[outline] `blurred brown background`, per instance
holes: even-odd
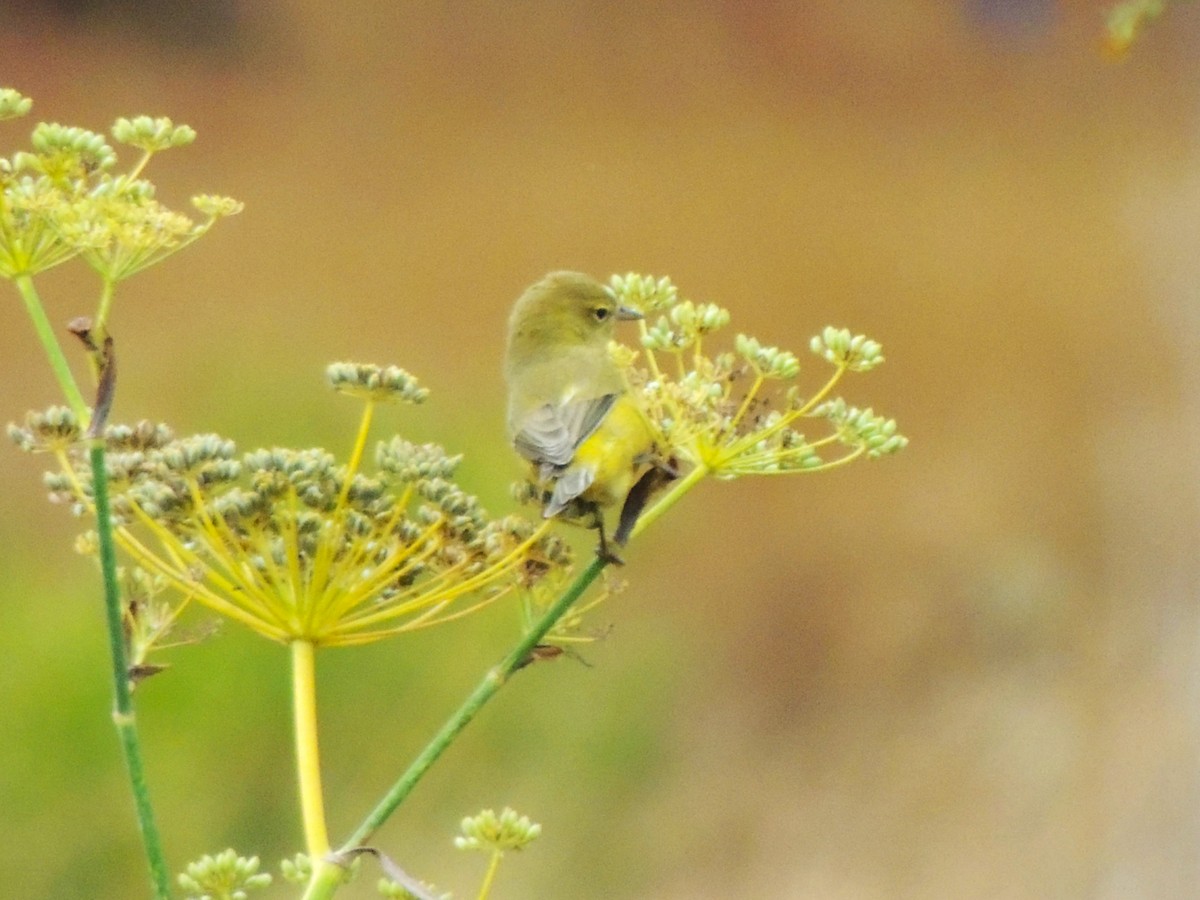
[[[544,824],[544,838],[504,863],[494,898],[1176,898],[1200,894],[1200,706],[1196,475],[1200,269],[1200,7],[1179,5],[1117,65],[1102,56],[1102,2],[594,3],[227,3],[19,3],[0,13],[0,80],[35,98],[34,117],[105,129],[116,115],[167,114],[198,129],[196,145],[158,158],[150,171],[164,199],[182,206],[193,192],[230,193],[248,207],[197,245],[124,287],[112,323],[122,358],[115,417],[167,419],[182,432],[218,430],[242,445],[349,446],[355,409],[323,388],[322,366],[343,358],[405,365],[435,391],[423,409],[391,413],[382,426],[469,451],[462,477],[498,512],[518,469],[502,438],[501,333],[510,301],[551,267],[669,274],[687,295],[728,305],[736,328],[797,351],[825,324],[846,325],[882,341],[889,364],[844,384],[848,398],[896,416],[913,443],[900,457],[819,477],[706,485],[627,552],[627,589],[597,614],[612,634],[584,652],[593,668],[563,661],[524,672],[472,726],[377,838],[404,866],[462,897],[473,896],[484,864],[449,845],[461,815],[509,803]],[[7,897],[144,897],[145,879],[108,709],[104,636],[94,569],[70,549],[77,523],[42,500],[40,460],[0,447],[0,860]],[[150,777],[172,865],[231,845],[273,863],[302,845],[292,792],[285,652],[229,626],[221,638],[171,654],[172,669],[138,691]],[[320,659],[324,758],[332,834],[343,837],[515,634],[513,611],[496,610],[458,626]],[[0,420],[55,401],[54,385],[15,292],[0,307]],[[92,282],[64,269],[43,282],[52,318],[60,323],[93,307]],[[23,143],[32,119],[3,125],[5,153]],[[372,896],[373,869],[345,896]]]

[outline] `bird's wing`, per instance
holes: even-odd
[[[596,397],[574,399],[558,405],[545,404],[535,409],[522,421],[520,430],[514,436],[513,443],[519,453],[530,461],[561,467],[569,464],[578,446],[591,435],[603,420],[618,397],[615,392]]]
[[[543,518],[550,518],[561,512],[574,500],[586,491],[594,481],[595,473],[592,468],[585,466],[574,466],[569,468],[555,481],[553,491],[543,511]]]

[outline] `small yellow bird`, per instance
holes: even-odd
[[[618,562],[607,546],[601,509],[626,500],[635,484],[639,468],[653,458],[654,441],[649,426],[634,401],[625,395],[624,381],[607,348],[617,320],[642,318],[639,312],[619,305],[603,285],[586,275],[573,272],[552,272],[528,288],[517,301],[510,318],[505,370],[509,390],[508,435],[518,453],[536,466],[537,478],[546,488],[543,516],[592,514],[592,525],[600,534],[600,555]],[[616,542],[624,542],[645,498],[623,511]]]

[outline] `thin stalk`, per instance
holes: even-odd
[[[363,846],[383,823],[407,797],[418,782],[459,734],[517,670],[527,663],[534,648],[595,580],[608,563],[597,555],[504,659],[490,670],[455,713],[451,716],[408,768],[334,856],[344,857],[357,848]],[[330,862],[314,860],[314,873],[303,900],[328,900],[341,884],[344,873],[341,867]]]
[[[23,300],[40,342],[48,356],[51,368],[67,402],[78,420],[82,428],[86,429],[90,421],[89,408],[78,386],[31,278],[27,275],[19,275],[14,280]]]
[[[500,862],[503,857],[503,853],[495,849],[491,855],[488,866],[476,900],[487,900],[490,894]]]
[[[314,644],[308,641],[296,640],[291,643],[293,694],[293,710],[296,760],[301,808],[304,827],[307,853],[314,863],[324,857],[330,850],[324,808],[320,769],[316,705]]]
[[[677,502],[686,493],[710,473],[708,467],[702,464],[698,464],[681,479],[675,482],[669,491],[656,502],[642,513],[630,535],[631,540],[641,533]]]
[[[766,378],[760,373],[758,373],[751,387],[746,393],[740,406],[730,423],[728,429],[731,434],[736,432],[738,426],[751,405],[758,392],[761,388]]]
[[[805,416],[813,410],[832,390],[848,369],[845,363],[838,365],[834,372],[824,385],[798,409],[794,412],[796,417]]]
[[[314,619],[323,618],[322,614],[330,597],[330,573],[335,554],[335,548],[341,544],[337,537],[346,529],[344,512],[349,494],[360,465],[368,436],[375,406],[374,401],[366,401],[343,484],[326,526],[327,539],[320,541],[313,561],[312,575],[305,590],[307,601],[304,605],[314,612]]]
[[[166,900],[170,897],[170,877],[149,794],[131,690],[123,613],[117,574],[116,554],[108,491],[105,448],[102,442],[94,441],[90,450],[99,555],[101,565],[113,684],[113,718],[126,766],[137,819],[155,898]],[[76,381],[30,276],[25,273],[13,279],[65,398],[83,429],[91,425],[91,413]]]
[[[644,352],[648,367],[652,377],[655,381],[661,379],[661,373],[654,352],[648,348],[645,348]],[[639,337],[644,341],[648,335],[648,329],[645,320],[641,319],[637,323],[639,331]],[[645,347],[644,342],[641,346]]]
[[[105,605],[110,647],[114,693],[113,719],[123,751],[155,897],[164,900],[170,897],[170,877],[154,817],[146,779],[130,685],[122,608],[116,570],[116,557],[109,503],[104,445],[96,441],[90,450],[100,560],[103,574]]]
[[[98,304],[94,327],[102,338],[107,335],[107,322],[111,309],[111,305],[115,288],[115,282],[109,277],[102,276],[102,283],[101,294]]]
[[[353,480],[359,469],[371,427],[374,410],[376,405],[374,401],[366,401],[364,409],[347,469],[347,475],[339,498],[338,507],[344,505],[349,493]]]
[[[129,173],[125,177],[127,183],[131,182],[137,179],[148,163],[153,155],[153,151],[149,150],[145,150],[142,157]]]

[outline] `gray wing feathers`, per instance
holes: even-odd
[[[558,514],[580,495],[593,483],[594,473],[591,469],[582,467],[568,468],[555,482],[552,494],[543,511],[543,518],[550,518]]]
[[[562,468],[569,464],[577,447],[593,433],[610,410],[618,395],[611,393],[598,397],[577,399],[558,405],[546,404],[536,409],[526,417],[513,441],[518,452],[531,461]]]

